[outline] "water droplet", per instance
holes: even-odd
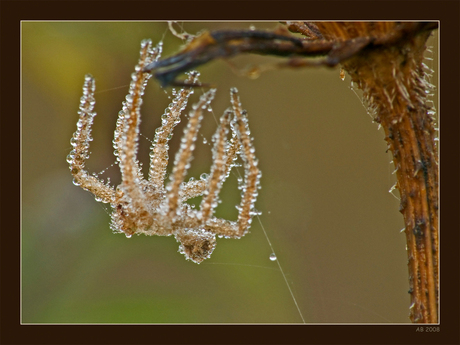
[[[126,238],[131,238],[132,236],[132,234],[125,234],[126,236]]]
[[[204,136],[203,139],[203,144],[207,144],[207,140]]]
[[[73,137],[72,137],[70,141],[71,145],[74,147],[78,145],[78,139]]]
[[[203,173],[200,175],[200,179],[202,180],[206,180],[208,178],[208,174],[207,173]]]
[[[277,259],[276,255],[274,254],[276,253],[272,253],[271,255],[270,253],[269,259],[272,261],[276,261]]]

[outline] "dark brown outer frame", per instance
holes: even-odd
[[[415,327],[367,325],[350,327],[313,325],[307,327],[281,326],[233,326],[229,333],[228,326],[202,326],[198,327],[182,326],[156,325],[152,332],[152,326],[94,326],[90,325],[19,326],[19,288],[19,231],[4,231],[2,235],[2,277],[6,283],[2,285],[2,328],[1,341],[7,343],[128,343],[132,344],[149,342],[164,343],[201,343],[218,343],[223,333],[227,342],[240,343],[370,343],[374,341],[382,343],[421,343],[446,344],[458,343],[458,217],[458,79],[458,3],[450,1],[429,1],[411,2],[364,2],[306,2],[274,1],[267,4],[262,10],[257,2],[243,2],[244,10],[227,2],[205,2],[198,8],[195,2],[182,3],[179,7],[175,1],[164,2],[154,11],[139,11],[134,2],[91,3],[91,11],[79,2],[2,2],[2,11],[2,59],[5,69],[3,74],[9,82],[3,83],[2,94],[8,95],[8,101],[1,104],[4,114],[18,114],[20,102],[19,93],[20,39],[19,23],[21,19],[65,20],[70,19],[109,19],[114,20],[127,18],[171,20],[171,13],[177,18],[201,20],[206,19],[222,20],[227,19],[267,19],[292,18],[303,12],[315,19],[338,18],[390,19],[403,17],[418,18],[440,18],[442,27],[441,38],[446,43],[441,46],[443,68],[441,72],[443,114],[442,130],[446,145],[442,145],[443,158],[443,168],[440,175],[444,182],[442,197],[444,211],[442,221],[453,230],[444,232],[443,263],[444,272],[451,272],[443,275],[443,295],[448,306],[442,309],[442,333],[415,333]],[[6,116],[1,119],[3,124],[2,140],[9,145],[3,145],[2,155],[9,168],[2,169],[3,179],[12,182],[2,186],[3,195],[8,199],[3,208],[3,225],[10,229],[19,229],[19,187],[20,177],[19,116]],[[183,338],[186,330],[188,338]],[[359,4],[359,12],[355,10]]]

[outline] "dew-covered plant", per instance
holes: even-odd
[[[137,159],[140,115],[143,94],[151,74],[144,71],[145,67],[160,57],[161,45],[154,48],[150,39],[142,42],[139,62],[133,74],[129,92],[118,117],[113,143],[122,179],[121,184],[115,188],[91,175],[84,168],[88,158],[92,124],[95,115],[94,108],[95,79],[89,75],[85,77],[76,132],[71,140],[73,149],[67,157],[74,184],[94,194],[96,201],[110,204],[113,209],[111,227],[114,233],[123,233],[128,237],[137,234],[168,236],[173,235],[180,244],[179,250],[187,259],[199,264],[205,259],[210,257],[216,245],[216,236],[228,238],[240,238],[248,232],[253,216],[257,213],[254,208],[258,193],[260,173],[248,125],[247,112],[242,109],[236,88],[231,89],[231,107],[226,110],[213,137],[213,162],[209,173],[202,173],[200,180],[184,181],[190,164],[204,110],[208,108],[217,90],[212,89],[203,94],[197,104],[193,105],[181,142],[181,146],[175,157],[173,171],[167,184],[168,143],[193,90],[193,86],[198,84],[198,72],[190,72],[184,88],[180,90],[162,116],[162,124],[156,131],[150,155],[149,175],[147,180],[143,176],[140,164]],[[214,217],[214,212],[219,202],[219,193],[232,168],[240,156],[244,164],[244,178],[240,187],[242,191],[237,221],[231,221]],[[201,208],[195,209],[186,201],[202,195]],[[227,138],[230,126],[232,134],[231,139]]]

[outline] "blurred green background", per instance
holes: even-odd
[[[76,128],[78,105],[85,73],[91,73],[96,79],[96,112],[88,169],[118,184],[120,179],[111,143],[116,120],[138,57],[141,39],[147,38],[164,43],[163,57],[177,52],[183,42],[171,34],[166,22],[22,22],[22,323],[298,323],[302,321],[276,262],[269,261],[271,250],[263,231],[264,227],[307,323],[393,323],[408,322],[409,301],[405,243],[402,215],[398,211],[399,201],[388,192],[394,183],[392,156],[387,153],[382,131],[372,122],[360,100],[350,88],[350,79],[340,80],[339,69],[270,70],[254,80],[239,76],[226,61],[218,60],[200,68],[201,81],[216,84],[218,89],[211,113],[206,113],[189,176],[197,177],[210,169],[211,161],[210,146],[204,144],[202,138],[209,142],[221,114],[229,105],[229,87],[238,87],[243,107],[248,110],[249,123],[263,174],[257,207],[262,213],[259,221],[255,218],[250,233],[240,240],[220,239],[211,258],[198,265],[184,259],[174,238],[112,235],[109,226],[110,208],[95,201],[92,195],[73,185],[66,158],[71,149],[70,139]],[[139,160],[147,162],[151,138],[169,101],[170,89],[163,90],[152,78],[146,90],[142,114]],[[218,216],[236,220],[236,205],[239,201],[235,172],[224,186]],[[246,22],[232,23],[182,23],[187,32],[196,33],[204,29],[233,28],[275,28],[277,23]],[[279,59],[253,55],[237,57],[230,61],[239,68],[279,61]],[[169,156],[174,157],[185,123],[184,119],[176,129]],[[437,37],[429,40],[434,60],[426,63],[433,69],[437,69]],[[195,102],[203,90],[197,88],[191,102]]]

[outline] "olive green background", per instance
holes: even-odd
[[[239,76],[225,61],[219,60],[200,67],[201,81],[215,84],[219,88],[210,113],[205,115],[189,176],[197,177],[210,169],[211,161],[210,146],[202,143],[204,137],[209,142],[216,127],[216,121],[230,104],[229,87],[238,87],[243,106],[248,112],[250,127],[263,176],[256,208],[263,214],[254,220],[250,233],[240,240],[219,239],[212,257],[199,265],[186,261],[173,237],[156,237],[112,235],[109,226],[109,207],[95,201],[92,195],[73,185],[66,158],[71,149],[70,139],[76,128],[78,105],[85,73],[91,73],[96,79],[96,111],[88,170],[97,173],[117,184],[120,178],[111,143],[117,115],[139,56],[140,41],[145,38],[164,42],[164,57],[179,51],[182,41],[171,34],[165,22],[22,22],[22,323],[298,323],[302,321],[277,263],[268,259],[272,251],[263,232],[264,228],[272,244],[306,323],[408,323],[409,300],[405,243],[402,215],[398,211],[399,201],[388,192],[394,182],[392,156],[386,150],[383,133],[367,114],[360,100],[350,88],[350,78],[339,79],[339,69],[313,68],[268,71],[255,80]],[[143,104],[139,159],[147,164],[151,138],[170,99],[152,78],[147,88]],[[235,176],[244,171],[240,167],[224,186],[218,216],[236,220],[239,193]],[[205,29],[234,28],[275,28],[277,23],[203,23],[184,23],[185,30],[193,34]],[[278,58],[251,55],[229,60],[239,68],[282,61]],[[186,121],[184,117],[171,142],[170,156],[172,161]],[[426,63],[437,70],[437,40],[435,36],[429,40],[435,60]],[[190,103],[196,102],[203,90],[197,88]]]

